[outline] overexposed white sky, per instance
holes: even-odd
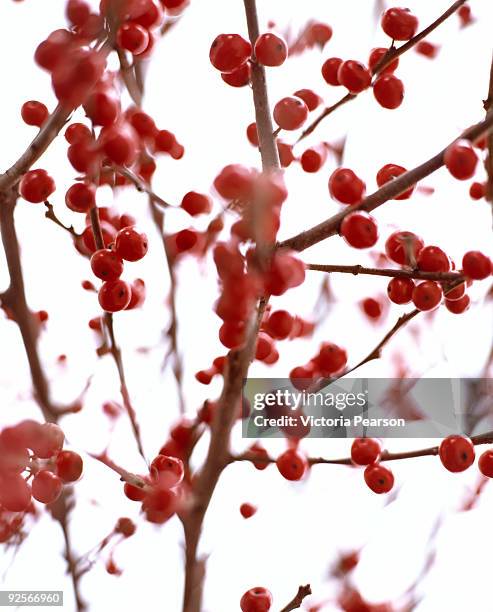
[[[438,515],[448,514],[437,540],[437,561],[422,587],[417,612],[491,611],[487,554],[493,543],[490,526],[492,490],[487,486],[478,507],[469,513],[455,512],[478,478],[476,467],[461,475],[448,474],[433,457],[396,463],[393,468],[400,494],[390,506],[364,486],[360,471],[317,465],[305,482],[290,484],[272,467],[259,473],[249,465],[233,465],[224,472],[208,512],[201,551],[209,556],[204,605],[206,612],[236,612],[242,592],[260,583],[271,590],[278,610],[293,596],[299,584],[311,583],[315,601],[335,596],[327,571],[339,551],[364,546],[361,563],[353,578],[365,597],[373,601],[396,599],[419,574],[429,533]],[[140,520],[137,505],[124,498],[118,476],[85,455],[110,446],[110,455],[131,472],[144,470],[125,417],[112,432],[100,406],[104,400],[120,400],[113,361],[95,357],[96,340],[86,323],[99,312],[95,296],[80,289],[80,281],[91,276],[87,261],[76,254],[67,235],[43,217],[43,208],[20,201],[16,215],[30,306],[51,314],[39,346],[58,400],[72,400],[93,376],[82,412],[61,422],[71,446],[85,456],[85,477],[76,485],[77,503],[71,526],[75,548],[81,555],[107,535],[120,515],[138,521],[137,535],[117,548],[114,559],[125,572],[118,578],[108,575],[101,560],[80,583],[91,612],[144,609],[148,612],[179,612],[183,577],[181,526],[176,519],[159,528]],[[411,168],[437,152],[465,128],[483,117],[482,100],[486,97],[491,57],[492,4],[471,2],[477,23],[461,31],[455,15],[429,39],[442,47],[434,62],[411,52],[402,58],[399,73],[407,89],[404,104],[395,112],[379,108],[369,91],[327,119],[306,143],[333,142],[347,134],[344,164],[354,169],[373,191],[377,169],[391,161]],[[245,128],[254,118],[251,90],[228,88],[208,62],[210,41],[220,32],[247,33],[241,0],[193,0],[179,24],[158,45],[148,69],[145,106],[160,128],[173,130],[187,150],[181,162],[160,158],[154,191],[177,204],[187,190],[209,190],[218,171],[232,161],[259,167],[259,153],[246,141]],[[115,316],[116,332],[123,348],[130,389],[149,459],[156,453],[179,414],[174,382],[170,369],[160,373],[165,347],[160,337],[170,318],[164,303],[169,282],[158,237],[148,213],[146,197],[130,189],[115,195],[101,188],[97,201],[135,215],[151,240],[149,254],[143,261],[127,266],[129,279],[143,277],[149,289],[144,308]],[[267,72],[271,102],[308,86],[331,104],[342,94],[324,83],[319,71],[324,59],[333,55],[365,61],[371,48],[389,43],[374,20],[372,0],[314,0],[302,3],[291,0],[257,0],[262,25],[272,18],[282,30],[290,26],[296,31],[309,17],[330,23],[335,33],[323,53],[315,50]],[[32,63],[34,48],[49,32],[64,25],[64,0],[1,1],[0,18],[4,26],[0,44],[3,81],[0,121],[0,169],[8,168],[35,133],[19,119],[23,101],[40,98],[51,110],[56,105],[47,76]],[[461,317],[440,310],[432,322],[422,316],[388,346],[384,359],[367,365],[359,374],[366,377],[392,375],[392,358],[403,355],[411,374],[442,377],[477,376],[491,347],[492,311],[484,301],[485,285],[471,289],[472,309]],[[435,189],[433,195],[416,194],[411,200],[390,202],[376,211],[381,237],[374,252],[382,249],[386,236],[397,228],[419,232],[428,244],[439,244],[458,262],[466,250],[483,249],[491,255],[491,211],[486,203],[469,200],[468,184],[452,181],[444,169],[422,182]],[[385,292],[386,279],[342,276],[330,279],[337,302],[312,341],[280,344],[281,360],[272,368],[255,363],[250,375],[281,377],[313,355],[322,339],[345,345],[351,363],[355,363],[373,347],[404,309],[392,306],[384,321],[373,327],[360,315],[358,300]],[[186,258],[179,268],[180,345],[185,360],[185,392],[188,412],[192,415],[204,400],[218,396],[221,385],[200,386],[192,376],[224,351],[216,338],[220,323],[211,308],[219,292],[213,267]],[[14,559],[10,550],[0,560],[0,584],[9,589],[64,589],[67,611],[74,610],[70,582],[64,574],[63,543],[59,527],[43,513]],[[16,325],[0,318],[0,426],[40,414],[30,395],[29,373]],[[331,158],[320,173],[308,176],[295,164],[285,173],[290,196],[283,210],[281,239],[308,227],[339,210],[328,196],[327,181],[335,162]],[[63,206],[64,192],[76,176],[65,157],[66,143],[61,137],[39,163],[55,177],[58,186],[52,200],[59,218],[80,228],[81,220]],[[372,264],[372,254],[351,249],[334,237],[302,254],[306,262]],[[304,285],[273,301],[274,306],[309,318],[316,301],[322,276],[312,271]],[[348,454],[350,441],[309,440],[302,444],[311,455],[338,456]],[[407,1],[424,27],[448,7],[449,0]],[[169,232],[189,226],[186,214],[169,212],[165,223]],[[244,500],[258,505],[257,515],[245,522],[237,508]],[[390,451],[418,447],[431,441],[389,440]],[[6,286],[8,278],[2,252],[0,256],[0,289]],[[239,430],[234,432],[235,449],[248,447]],[[285,447],[279,439],[268,444],[273,455]],[[68,355],[65,369],[55,363],[60,352]],[[197,465],[207,445],[204,439],[197,450]],[[198,220],[195,227],[204,228],[208,220]],[[338,610],[328,602],[323,612]]]

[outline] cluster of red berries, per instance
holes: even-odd
[[[82,474],[83,464],[82,458],[77,453],[63,449],[65,435],[57,424],[47,423],[41,424],[31,420],[25,420],[13,426],[5,428],[0,432],[0,506],[10,512],[24,512],[29,508],[32,498],[42,503],[47,504],[54,502],[61,494],[64,484],[77,481]]]
[[[135,56],[145,57],[149,56],[155,44],[155,40],[153,30],[161,26],[164,18],[164,13],[162,5],[155,0],[147,0],[144,2],[127,2],[120,3],[120,11],[117,17],[120,25],[117,31],[116,38],[117,45],[122,49],[130,52]],[[106,9],[104,12],[112,11],[114,7],[110,6],[111,2],[102,2]]]
[[[298,366],[292,369],[289,375],[291,383],[296,389],[301,390],[309,388],[315,379],[333,376],[341,372],[345,368],[347,361],[347,355],[346,350],[333,343],[323,341],[317,354],[305,366]]]
[[[176,512],[179,507],[182,494],[181,486],[184,476],[184,464],[179,458],[162,454],[158,454],[151,463],[148,475],[140,479],[136,479],[136,483],[126,482],[124,486],[124,492],[127,497],[134,501],[142,502],[142,509],[147,520],[152,523],[161,524],[170,519]]]

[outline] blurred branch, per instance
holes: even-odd
[[[121,166],[116,166],[115,169],[118,173],[126,178],[131,181],[139,192],[145,193],[151,198],[153,202],[164,208],[177,208],[174,207],[155,193],[151,188],[149,184],[144,181],[139,177],[135,173],[129,169]]]
[[[444,165],[444,155],[447,148],[417,167],[408,171],[384,185],[379,189],[362,200],[359,204],[346,207],[338,213],[315,226],[279,243],[277,248],[287,248],[301,251],[325,239],[338,233],[341,222],[350,213],[360,210],[370,212],[399,195],[440,168]],[[493,126],[493,113],[489,113],[486,119],[463,132],[459,137],[475,142],[482,136],[490,131]]]
[[[391,46],[387,52],[375,66],[371,73],[377,77],[390,63],[412,48],[432,32],[461,7],[468,0],[457,0],[438,18],[431,24],[398,48]],[[359,94],[347,94],[333,105],[324,109],[317,119],[304,130],[296,142],[296,144],[312,133],[325,118],[330,115],[341,106],[356,98]]]
[[[304,598],[312,594],[311,588],[309,584],[304,586],[300,586],[296,595],[280,612],[290,612],[301,607]]]
[[[486,190],[486,198],[490,203],[493,212],[493,132],[490,132],[487,137],[487,154],[485,162],[485,167],[487,175]],[[488,96],[484,103],[484,108],[487,114],[486,117],[493,115],[493,60],[492,60],[489,83]]]
[[[440,273],[428,272],[417,270],[395,269],[385,269],[369,268],[359,265],[340,265],[306,264],[306,270],[319,271],[329,273],[345,273],[355,275],[363,274],[367,275],[424,280],[430,280],[442,282],[460,280],[464,281],[465,279],[459,272]]]

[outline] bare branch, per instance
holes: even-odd
[[[448,282],[466,279],[458,272],[441,273],[427,272],[418,270],[396,269],[386,269],[370,268],[359,265],[341,265],[335,264],[331,265],[319,264],[306,264],[306,270],[319,271],[329,273],[343,273],[355,275],[366,275],[423,280],[431,280],[441,282]]]
[[[300,586],[297,593],[291,602],[290,602],[279,612],[289,612],[296,609],[300,608],[305,597],[306,597],[312,594],[311,588],[309,584],[304,586]]]

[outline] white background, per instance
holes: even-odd
[[[203,610],[229,612],[239,609],[239,598],[246,589],[261,583],[272,591],[278,610],[293,596],[299,584],[311,582],[314,602],[337,595],[327,573],[338,552],[365,546],[353,579],[369,601],[396,600],[419,574],[427,540],[437,516],[448,514],[437,540],[437,560],[421,589],[419,612],[491,611],[491,516],[492,492],[487,486],[477,509],[465,514],[456,511],[478,479],[476,467],[461,475],[449,475],[433,457],[393,465],[400,494],[391,506],[365,488],[360,471],[335,467],[315,466],[306,482],[291,484],[281,478],[274,467],[259,473],[249,465],[235,465],[224,472],[208,512],[201,551],[209,556]],[[57,399],[69,402],[93,376],[82,413],[61,422],[70,445],[85,456],[85,475],[76,486],[77,502],[71,526],[76,551],[82,555],[110,532],[118,516],[131,516],[139,523],[136,535],[116,549],[115,561],[125,572],[118,579],[105,573],[104,556],[82,580],[82,592],[91,612],[114,610],[179,611],[183,579],[181,526],[175,518],[160,528],[141,521],[137,505],[124,498],[118,476],[85,455],[109,447],[112,458],[130,471],[144,470],[124,416],[112,433],[100,405],[107,399],[119,400],[117,376],[111,358],[96,359],[97,342],[86,322],[98,313],[96,297],[81,290],[80,281],[90,277],[88,262],[76,254],[67,235],[43,217],[43,208],[20,201],[16,215],[31,309],[45,309],[51,314],[39,346]],[[412,52],[403,57],[398,73],[406,85],[406,99],[398,111],[381,110],[369,91],[325,121],[309,142],[334,141],[348,134],[344,164],[354,169],[373,191],[376,171],[390,161],[411,168],[434,154],[472,123],[483,118],[482,100],[486,97],[491,55],[492,5],[475,1],[472,8],[479,21],[462,31],[455,15],[429,39],[443,46],[434,62]],[[195,0],[169,35],[158,44],[148,70],[145,106],[160,128],[173,130],[186,149],[184,160],[160,159],[154,190],[176,204],[189,189],[209,190],[216,173],[229,162],[259,165],[258,152],[246,141],[245,128],[254,118],[250,89],[229,89],[208,62],[210,41],[220,32],[247,32],[241,0]],[[158,451],[178,413],[174,381],[170,370],[160,373],[166,347],[160,337],[170,318],[165,302],[169,282],[159,240],[148,214],[146,198],[130,189],[114,197],[108,189],[99,190],[98,202],[135,215],[150,238],[150,254],[141,262],[126,266],[129,280],[140,275],[148,286],[148,299],[143,309],[116,316],[116,331],[123,347],[129,385],[149,458]],[[261,24],[270,19],[296,32],[310,17],[331,23],[335,34],[322,54],[315,50],[267,72],[271,102],[302,87],[313,87],[330,105],[342,94],[324,83],[319,72],[324,59],[333,55],[366,61],[370,48],[389,44],[376,21],[371,0],[324,1],[258,0]],[[50,31],[64,25],[63,0],[1,1],[2,112],[0,116],[0,166],[3,170],[19,156],[35,132],[21,121],[19,111],[24,100],[40,99],[53,109],[56,103],[46,74],[32,63],[34,48]],[[491,343],[491,307],[484,303],[485,285],[471,290],[473,308],[460,318],[442,310],[434,317],[422,316],[388,346],[384,359],[361,369],[361,376],[384,376],[394,374],[396,361],[404,363],[410,375],[448,377],[479,374]],[[428,244],[439,244],[458,262],[467,249],[485,249],[491,256],[491,211],[486,203],[469,200],[467,184],[456,182],[443,169],[422,183],[435,189],[433,196],[417,194],[409,201],[388,203],[377,211],[381,237],[377,251],[394,227],[418,231]],[[337,303],[313,340],[280,345],[281,359],[272,370],[255,363],[251,375],[282,376],[314,354],[320,340],[331,340],[347,347],[350,363],[357,363],[392,325],[403,309],[391,308],[379,325],[369,325],[357,308],[360,298],[385,292],[386,279],[336,277],[331,286]],[[180,345],[184,354],[186,407],[192,415],[204,399],[219,395],[219,381],[205,389],[192,376],[223,351],[216,337],[220,322],[211,309],[218,292],[215,274],[209,263],[186,259],[179,267]],[[8,589],[64,589],[67,610],[73,610],[71,587],[65,574],[61,530],[43,511],[20,550],[2,555],[0,581]],[[29,373],[16,324],[0,319],[0,425],[40,414],[30,395]],[[318,175],[307,175],[295,164],[286,172],[290,196],[283,210],[281,239],[308,227],[339,210],[327,193],[327,180],[334,163],[332,158]],[[61,137],[39,163],[54,176],[58,187],[52,199],[59,217],[81,229],[82,219],[64,208],[63,194],[76,175],[65,158],[66,144]],[[302,254],[305,261],[323,263],[373,263],[372,255],[351,250],[337,237]],[[321,275],[309,272],[306,283],[273,303],[309,318],[318,295]],[[450,4],[446,0],[408,1],[423,26],[434,20]],[[348,454],[349,441],[314,441],[303,444],[309,454],[333,457]],[[171,211],[166,220],[168,231],[188,226],[186,214]],[[394,450],[428,445],[433,441],[390,440],[387,448]],[[246,500],[259,506],[258,514],[246,522],[237,509]],[[5,288],[8,279],[3,258],[0,262],[0,286]],[[60,352],[68,355],[66,369],[55,364]],[[281,440],[268,445],[273,455],[283,449]],[[235,449],[249,444],[235,431]],[[205,439],[197,451],[197,463],[204,452]],[[323,610],[337,610],[330,602]]]

